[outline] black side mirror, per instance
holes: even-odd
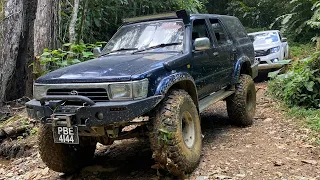
[[[254,36],[249,36],[250,40],[253,42],[255,41]]]
[[[101,48],[99,47],[97,47],[93,49],[93,53],[95,57],[99,57],[101,53]]]

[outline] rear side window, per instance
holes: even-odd
[[[231,17],[229,18],[224,20],[223,22],[227,27],[228,31],[229,30],[233,37],[237,39],[238,38],[242,38],[247,37],[247,33],[245,29],[241,23],[237,18]]]
[[[213,31],[219,45],[227,44],[230,40],[230,38],[229,38],[227,33],[220,22],[218,21],[220,20],[214,19],[210,19],[210,21],[212,28]]]

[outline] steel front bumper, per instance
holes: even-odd
[[[26,103],[26,107],[28,114],[29,118],[40,120],[44,124],[51,124],[50,119],[51,115],[56,114],[71,114],[75,117],[74,120],[74,124],[81,125],[89,127],[96,126],[102,126],[110,124],[125,122],[130,121],[137,117],[141,116],[149,112],[162,100],[163,96],[159,95],[160,96],[154,96],[141,100],[126,101],[114,102],[97,102],[92,105],[84,106],[59,106],[62,101],[57,100],[53,100],[49,98],[45,98],[45,103],[36,100],[32,100]],[[97,113],[102,113],[103,115],[98,116]],[[47,100],[50,99],[50,101]]]

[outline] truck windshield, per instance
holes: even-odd
[[[254,45],[261,45],[275,43],[280,41],[278,36],[277,33],[278,32],[263,32],[265,33],[260,33],[252,35],[250,35],[254,37]]]
[[[150,52],[172,51],[182,51],[183,49],[184,29],[184,25],[182,21],[171,21],[159,21],[139,23],[125,26],[119,29],[117,33],[113,37],[107,44],[103,50],[102,54],[110,54],[131,53],[137,51],[143,52],[147,51]],[[160,46],[162,45],[166,44],[168,46]],[[158,48],[149,48],[152,47],[157,47]]]

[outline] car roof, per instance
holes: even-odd
[[[190,17],[191,19],[204,18],[219,18],[217,19],[221,18],[219,19],[228,18],[236,18],[233,16],[224,15],[212,14],[191,14]]]
[[[269,30],[265,31],[261,31],[252,33],[248,33],[248,35],[254,35],[263,33],[274,32],[281,32],[278,30]]]
[[[237,17],[224,15],[212,14],[190,14],[190,20],[192,20],[202,18],[209,18],[226,19],[235,18]],[[145,19],[136,21],[127,23],[125,23],[125,25],[132,24],[140,23],[143,22],[147,22],[163,20],[177,19],[181,19],[180,18],[174,17],[159,17],[161,18]]]

